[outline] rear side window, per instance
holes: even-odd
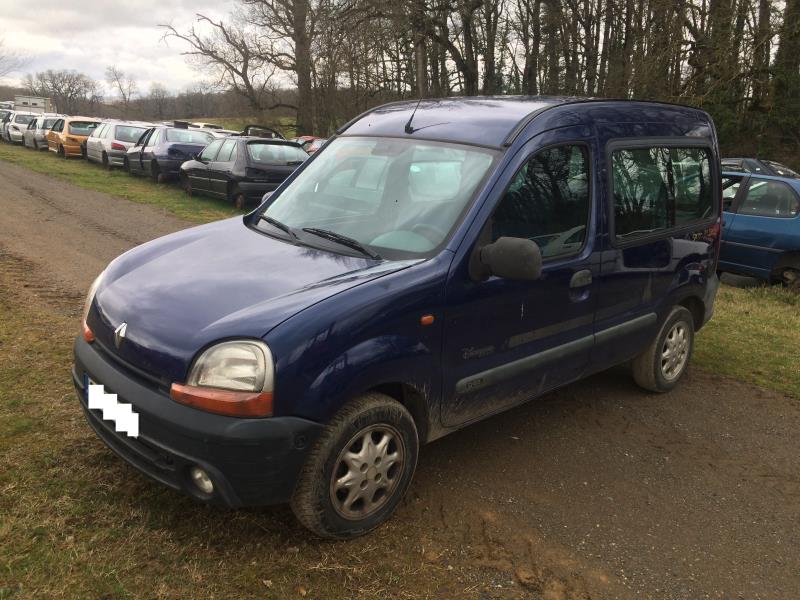
[[[68,126],[68,130],[70,134],[75,135],[81,135],[88,136],[97,128],[99,124],[95,122],[71,121]]]
[[[145,127],[138,127],[121,125],[117,125],[114,134],[114,138],[119,141],[134,143],[139,139],[145,130]]]
[[[714,214],[713,191],[710,162],[711,152],[705,148],[650,147],[618,150],[612,153],[612,183],[614,207],[614,232],[617,240],[623,240],[680,227],[709,218]]]
[[[783,218],[792,218],[798,215],[798,198],[788,185],[779,181],[752,179],[746,195],[739,208],[738,213],[744,215]]]
[[[299,147],[286,144],[277,144],[254,142],[249,142],[247,146],[248,155],[253,162],[267,164],[277,164],[281,165],[292,164],[300,164],[308,157],[307,153]]]
[[[569,145],[543,150],[534,156],[519,170],[505,193],[492,218],[492,241],[502,237],[514,237],[530,239],[539,245],[543,258],[572,254],[579,251],[585,240],[590,205],[588,160],[586,147]]]

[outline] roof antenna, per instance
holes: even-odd
[[[413,134],[415,130],[412,126],[412,121],[415,115],[416,111],[421,103],[422,97],[420,97],[408,121],[405,126],[404,130],[406,134]]]

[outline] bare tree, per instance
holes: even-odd
[[[106,68],[105,75],[107,83],[115,90],[119,93],[122,103],[124,117],[128,118],[130,114],[130,107],[131,101],[137,92],[137,85],[135,80],[121,70],[115,65],[111,65]]]
[[[25,87],[31,95],[51,97],[54,101],[59,111],[75,114],[85,109],[93,109],[100,99],[97,83],[85,74],[72,70],[48,70],[34,75],[28,74],[25,79]]]
[[[167,89],[160,83],[156,82],[151,85],[148,98],[152,106],[152,114],[156,115],[159,120],[163,120],[166,106],[169,96]]]
[[[13,51],[6,48],[4,38],[0,37],[0,78],[3,78],[11,73],[19,70],[24,67],[27,62],[25,58]]]
[[[281,102],[269,102],[270,98],[274,97],[276,89],[272,81],[277,67],[268,60],[268,53],[262,38],[254,27],[237,25],[213,20],[199,13],[196,21],[210,29],[210,33],[204,33],[193,24],[187,31],[181,32],[171,25],[158,25],[166,30],[164,39],[174,38],[185,42],[189,47],[182,54],[193,59],[196,65],[215,76],[217,86],[231,89],[246,99],[252,108],[259,113],[267,109],[281,107],[296,108]]]

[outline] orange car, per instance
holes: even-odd
[[[47,135],[48,149],[64,158],[72,156],[83,156],[83,148],[87,138],[101,122],[97,119],[82,117],[66,117],[57,121]]]

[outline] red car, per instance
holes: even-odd
[[[323,144],[327,141],[327,138],[323,138],[315,136],[299,136],[289,140],[300,144],[305,151],[309,154],[312,154],[321,148]]]

